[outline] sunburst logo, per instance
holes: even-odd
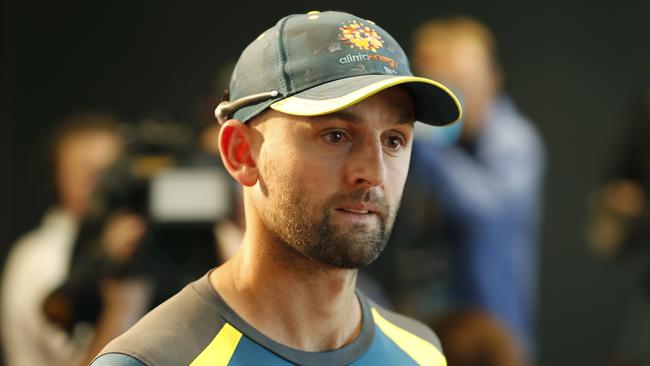
[[[366,26],[362,23],[352,20],[340,27],[339,39],[352,48],[356,47],[362,50],[376,52],[378,49],[383,47],[384,42],[374,29]]]

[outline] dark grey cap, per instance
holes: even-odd
[[[328,114],[348,107],[382,90],[397,85],[404,87],[411,95],[414,101],[417,120],[431,125],[446,125],[459,120],[462,114],[460,105],[455,95],[443,85],[433,80],[413,76],[409,68],[408,59],[400,46],[388,33],[371,21],[344,12],[328,11],[294,15],[282,18],[276,25],[264,32],[244,50],[234,69],[230,85],[230,101],[221,103],[215,112],[221,123],[229,117],[246,122],[269,107],[287,114],[309,116]]]

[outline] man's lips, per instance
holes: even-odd
[[[372,205],[364,204],[354,204],[350,205],[347,205],[337,208],[337,210],[355,214],[377,214],[381,211],[379,209]]]
[[[340,210],[351,213],[358,214],[367,214],[371,212],[367,210],[356,210],[352,209],[342,208],[343,209],[338,209]]]

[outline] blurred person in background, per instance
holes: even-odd
[[[622,152],[615,167],[606,180],[591,196],[589,207],[590,218],[587,230],[587,241],[594,254],[605,260],[628,260],[644,256],[647,267],[650,255],[650,83],[646,83],[634,100],[631,122],[624,140]],[[640,280],[637,294],[628,312],[618,352],[611,364],[621,366],[640,366],[650,365],[650,268],[646,267],[646,277]]]
[[[48,210],[40,226],[19,239],[12,249],[6,263],[2,286],[2,336],[6,359],[8,366],[71,365],[82,355],[85,347],[82,340],[69,336],[47,322],[41,310],[41,304],[49,292],[63,281],[67,273],[72,251],[72,246],[77,235],[79,223],[87,209],[90,196],[105,169],[116,159],[121,150],[121,139],[117,131],[118,122],[111,117],[102,114],[84,113],[73,116],[62,122],[53,135],[48,155],[56,196],[55,205]]]
[[[420,74],[447,83],[461,94],[465,112],[457,142],[447,148],[434,141],[422,141],[414,151],[420,165],[414,167],[415,178],[425,180],[435,192],[441,210],[447,218],[452,242],[452,284],[457,306],[486,311],[503,324],[528,353],[533,347],[538,259],[537,243],[544,164],[543,144],[533,124],[519,112],[512,101],[503,90],[503,76],[497,60],[495,38],[485,25],[470,17],[456,16],[431,21],[419,26],[414,35],[413,64]]]
[[[524,363],[522,355],[532,351],[533,346],[537,277],[537,241],[540,211],[540,196],[544,165],[544,153],[542,141],[531,122],[521,114],[503,90],[502,73],[497,61],[494,36],[483,24],[465,15],[436,19],[423,24],[413,33],[413,67],[421,76],[438,80],[457,92],[463,105],[464,112],[462,121],[446,128],[419,126],[413,150],[413,160],[392,242],[391,263],[385,263],[373,272],[384,272],[381,282],[389,284],[388,294],[398,309],[430,322],[448,309],[466,309],[490,316],[489,323],[500,327],[519,351],[519,364]],[[462,324],[467,331],[473,323],[479,329],[484,322],[472,322],[482,317],[476,316],[465,322],[448,322],[444,324]],[[457,349],[456,345],[445,343],[446,330],[441,337],[444,349]]]
[[[230,258],[239,247],[243,233],[243,213],[241,205],[241,193],[225,175],[217,147],[219,124],[214,118],[214,101],[228,82],[233,65],[227,64],[219,68],[215,80],[215,93],[199,96],[195,104],[193,123],[172,121],[164,111],[157,112],[135,123],[120,126],[125,142],[125,150],[121,158],[107,172],[91,200],[92,209],[85,215],[74,248],[70,271],[65,281],[46,298],[43,308],[50,321],[70,333],[81,325],[90,326],[95,332],[84,365],[109,341],[127,329],[147,311],[164,300],[214,265]]]
[[[231,181],[226,177],[219,158],[209,146],[195,143],[209,140],[208,136],[215,133],[213,124],[201,125],[197,132],[187,123],[179,123],[159,117],[144,119],[137,123],[123,126],[122,131],[126,145],[121,158],[107,171],[92,197],[89,208],[82,222],[74,247],[70,270],[65,280],[45,300],[43,309],[49,321],[71,334],[83,324],[95,331],[82,364],[87,365],[106,344],[134,324],[140,317],[184,286],[230,255],[230,248],[236,247],[241,239],[235,223],[237,211],[234,207],[238,201],[233,193]]]

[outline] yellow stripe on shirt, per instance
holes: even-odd
[[[226,322],[225,324],[215,337],[210,343],[192,362],[189,366],[226,366],[229,362],[243,334]]]
[[[375,323],[385,335],[389,338],[401,349],[406,353],[418,364],[422,366],[447,366],[446,358],[435,346],[423,339],[390,322],[380,315],[376,309],[372,308],[371,310]]]

